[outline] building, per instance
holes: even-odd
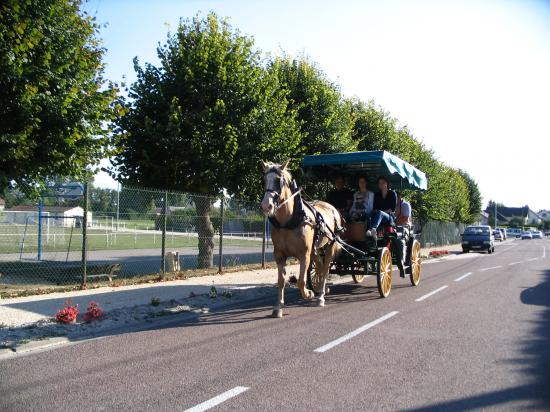
[[[43,224],[46,225],[64,227],[76,227],[80,226],[84,215],[84,211],[82,207],[50,206],[45,206],[42,208]],[[38,224],[38,206],[30,205],[21,205],[4,210],[7,223],[24,225],[29,224],[34,225]],[[92,212],[88,211],[88,226],[92,225]]]
[[[503,206],[497,207],[497,215],[498,225],[507,225],[509,221],[513,218],[520,218],[524,225],[539,225],[543,219],[537,213],[533,211],[527,205],[522,207],[507,207]],[[494,207],[488,207],[484,210],[489,216],[494,217]]]
[[[479,217],[478,224],[481,225],[488,225],[489,223],[489,215],[487,212],[483,211],[481,211]]]
[[[540,217],[542,220],[546,221],[550,221],[550,210],[546,210],[542,209],[537,213]]]

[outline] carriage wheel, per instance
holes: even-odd
[[[307,284],[308,288],[318,294],[320,291],[322,280],[321,276],[318,273],[316,269],[315,258],[311,257],[310,264],[307,273]]]
[[[366,275],[358,274],[352,274],[352,276],[354,283],[358,284],[362,282],[364,280],[365,276]]]
[[[411,285],[416,286],[419,284],[421,275],[421,259],[420,252],[421,246],[419,241],[414,240],[411,250],[410,261],[410,267],[409,269]]]
[[[392,283],[392,257],[389,248],[385,247],[380,250],[378,258],[378,263],[377,284],[379,292],[381,297],[386,298],[390,294]]]

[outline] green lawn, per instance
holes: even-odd
[[[157,233],[145,233],[113,232],[104,230],[88,229],[88,250],[117,250],[161,248],[161,235]],[[82,229],[74,228],[71,236],[71,228],[56,228],[50,228],[48,236],[46,229],[42,233],[42,252],[68,252],[70,243],[70,251],[81,251],[82,237]],[[20,253],[23,239],[23,227],[6,228],[6,226],[0,226],[0,253]],[[189,236],[178,233],[173,234],[169,232],[166,237],[166,248],[196,247],[199,239],[195,236]],[[37,231],[34,227],[33,230],[27,228],[23,253],[37,253]],[[224,238],[224,246],[246,246],[257,247],[262,243],[257,240],[234,239]],[[218,237],[213,241],[218,247]]]

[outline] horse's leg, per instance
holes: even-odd
[[[282,256],[276,256],[276,260],[278,271],[278,298],[276,303],[273,308],[272,317],[278,318],[282,318],[283,314],[282,309],[284,305],[284,291],[286,280],[285,281],[286,271],[286,257]]]
[[[307,300],[312,300],[314,297],[314,292],[306,287],[306,273],[309,268],[311,253],[309,250],[303,257],[299,259],[300,265],[300,270],[298,282],[298,287],[300,290],[303,298]]]
[[[328,275],[328,272],[331,260],[329,255],[318,258],[316,263],[318,264],[319,272],[322,276],[322,278],[319,293],[318,302],[318,306],[322,307],[325,306],[325,297],[324,299],[326,288],[326,283]]]

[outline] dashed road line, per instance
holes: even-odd
[[[537,257],[533,258],[527,259],[527,261],[535,261],[539,259],[540,258]]]
[[[518,262],[513,262],[508,264],[508,266],[511,266],[523,263],[523,261],[516,261]]]
[[[469,272],[465,274],[454,280],[456,282],[458,282],[464,279],[472,274],[472,272]]]
[[[481,271],[485,271],[501,268],[502,266],[500,265],[498,266],[491,267],[487,268],[483,268],[479,270]]]
[[[217,396],[195,406],[186,410],[185,412],[200,412],[208,410],[246,391],[249,389],[248,387],[238,386],[229,390]]]
[[[419,302],[420,302],[443,290],[447,288],[448,286],[449,285],[445,285],[427,294],[422,296],[414,301]]]
[[[542,258],[545,258],[546,254],[546,249],[544,246],[543,251]]]
[[[368,323],[353,331],[314,350],[314,352],[323,353],[329,350],[338,345],[347,341],[371,328],[398,314],[398,311],[392,311],[381,317],[373,321]]]

